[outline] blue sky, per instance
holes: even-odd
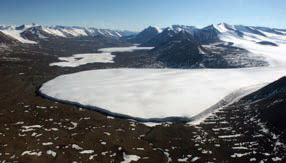
[[[174,24],[192,25],[200,27],[221,22],[225,22],[231,24],[238,24],[264,26],[282,28],[286,28],[286,0],[1,0],[0,11],[0,24],[21,24],[33,22],[44,25],[56,25],[79,26],[104,28],[119,29],[125,29],[138,31],[150,25],[153,25],[162,27]]]

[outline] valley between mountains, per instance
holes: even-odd
[[[220,23],[201,28],[191,26],[177,25],[161,28],[151,26],[139,32],[77,27],[53,26],[44,26],[35,24],[16,26],[7,25],[0,26],[0,123],[0,161],[6,162],[172,162],[285,162],[286,142],[285,99],[286,87],[286,30],[273,28],[238,25]]]

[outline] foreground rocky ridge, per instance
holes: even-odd
[[[286,92],[286,77],[284,77],[280,79],[253,93],[243,98],[240,103],[241,103],[248,106],[252,111],[256,117],[261,119],[261,121],[271,128],[277,129],[284,137],[286,136],[284,132],[286,128],[286,124],[285,115],[286,115],[285,102],[286,96],[285,98]]]

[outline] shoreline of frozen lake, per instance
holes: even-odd
[[[59,101],[71,104],[83,106],[92,109],[114,116],[135,119],[141,121],[150,121],[189,120],[217,103],[225,97],[240,88],[263,83],[271,82],[278,79],[286,74],[286,68],[282,67],[271,68],[269,67],[262,67],[258,68],[226,69],[193,69],[189,70],[181,69],[109,69],[86,71],[66,75],[62,75],[43,84],[39,91],[44,96]]]

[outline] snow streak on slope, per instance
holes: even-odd
[[[161,33],[162,31],[162,29],[156,26],[153,27],[158,31],[156,32]]]
[[[154,48],[155,47],[143,47],[131,46],[129,47],[119,47],[103,48],[98,50],[98,51],[106,53],[121,52],[131,52],[135,50],[150,50]]]
[[[41,29],[45,32],[49,34],[61,37],[75,37],[84,36],[88,36],[87,30],[85,28],[77,27],[69,27],[59,26],[55,26],[47,27],[41,26]]]
[[[64,35],[65,34],[60,31],[55,29],[49,28],[42,28],[44,32],[45,32],[49,34],[62,37],[67,37]]]
[[[140,120],[155,120],[171,117],[193,117],[210,107],[229,94],[239,88],[246,87],[252,85],[273,81],[286,74],[286,68],[247,68],[243,69],[196,69],[192,70],[170,69],[113,69],[86,71],[67,75],[60,76],[46,83],[40,88],[40,92],[46,96],[62,101],[79,104],[94,109],[98,109],[97,107],[104,109],[103,111],[113,114],[129,117],[134,117]]]
[[[50,64],[50,66],[70,67],[76,67],[90,63],[114,63],[114,59],[115,55],[113,55],[110,53],[117,52],[131,52],[135,50],[148,50],[154,48],[152,47],[142,47],[132,46],[128,47],[122,47],[104,48],[97,50],[102,53],[91,53],[79,54],[75,54],[70,57],[61,57],[57,58],[62,62],[55,62]]]

